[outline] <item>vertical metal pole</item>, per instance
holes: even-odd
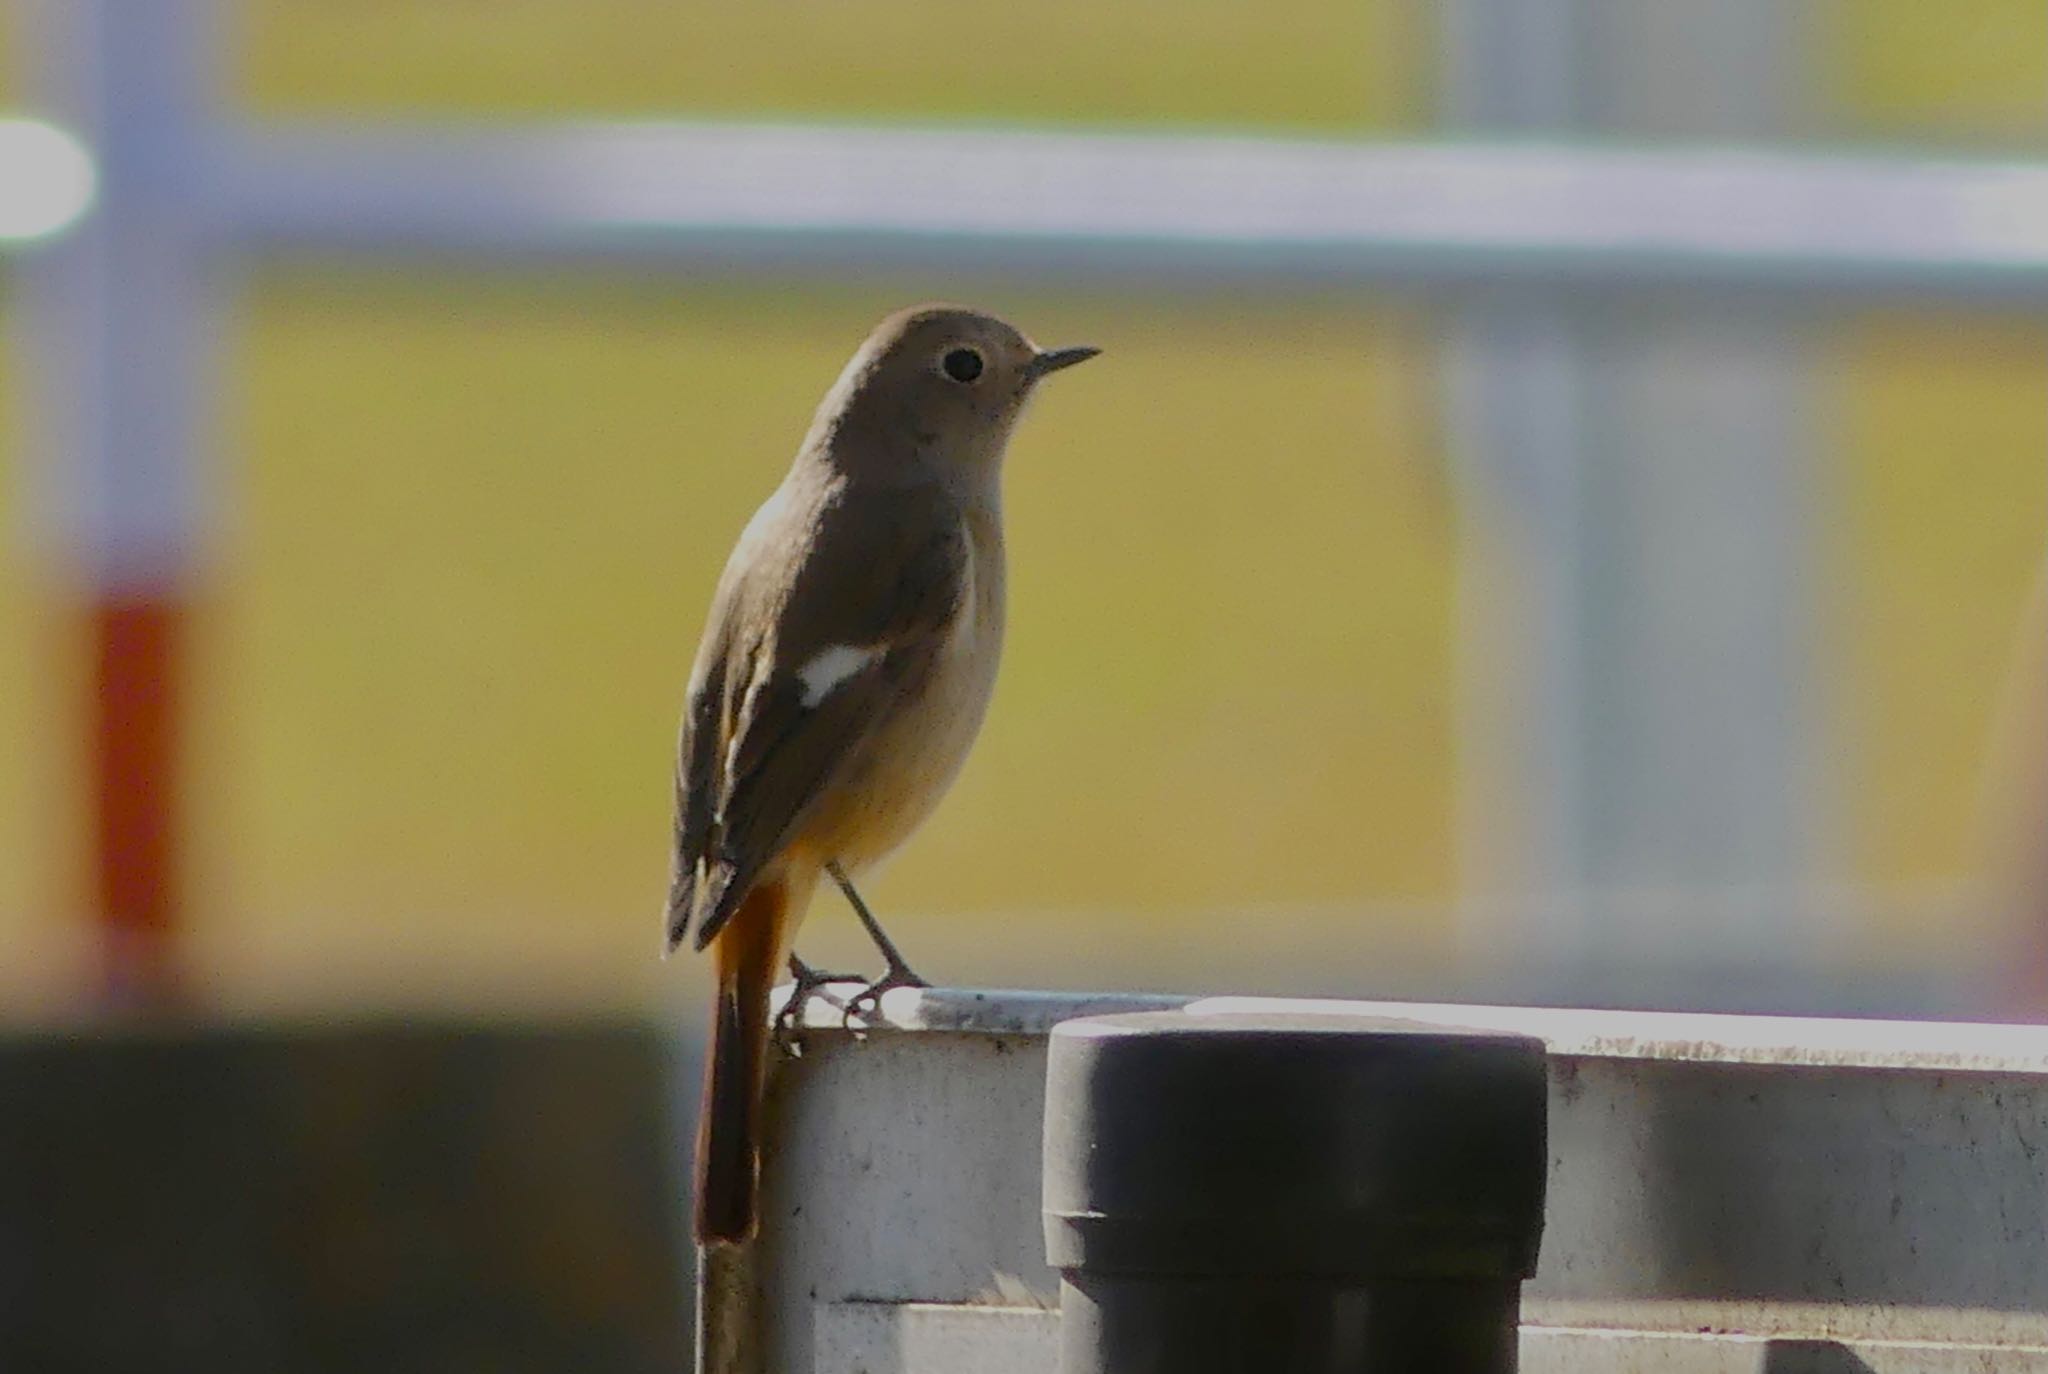
[[[1803,428],[1799,321],[1764,302],[1681,301],[1559,288],[1468,295],[1453,309],[1444,370],[1448,430],[1471,497],[1461,628],[1466,719],[1467,874],[1476,909],[1515,913],[1523,952],[1559,972],[1565,995],[1714,996],[1689,984],[1688,969],[1801,957],[1819,932],[1797,894],[1813,878],[1820,825],[1804,552],[1810,442]],[[1784,134],[1797,121],[1797,14],[1767,0],[1698,5],[1577,0],[1451,0],[1442,10],[1443,122],[1456,131],[1489,135],[1763,138]]]
[[[189,604],[198,572],[206,405],[213,383],[197,216],[206,169],[206,119],[213,41],[210,0],[66,0],[35,8],[46,108],[90,143],[99,161],[99,202],[74,234],[30,259],[24,289],[30,407],[45,519],[59,541],[59,559],[80,592],[91,677],[84,746],[91,801],[91,887],[101,932],[105,988],[118,1001],[160,1001],[175,992],[182,849],[178,767]]]

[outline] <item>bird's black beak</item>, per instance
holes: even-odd
[[[1034,380],[1056,371],[1078,364],[1096,356],[1102,351],[1094,346],[1077,346],[1038,352],[1027,365],[1026,370]]]

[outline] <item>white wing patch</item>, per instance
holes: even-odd
[[[849,644],[837,644],[823,649],[797,670],[797,677],[802,684],[801,705],[807,709],[815,707],[838,686],[881,656],[882,650],[879,646],[860,646]]]

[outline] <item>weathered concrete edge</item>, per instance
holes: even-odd
[[[1966,1073],[2048,1074],[2048,1026],[1596,1010],[1425,1003],[932,988],[894,990],[883,996],[880,1016],[855,1025],[866,1033],[961,1033],[1039,1037],[1061,1021],[1085,1015],[1182,1008],[1215,1014],[1284,1012],[1394,1017],[1431,1024],[1532,1035],[1544,1040],[1552,1054],[1611,1059]],[[806,1032],[843,1032],[841,1009],[858,985],[834,985],[803,1010]]]

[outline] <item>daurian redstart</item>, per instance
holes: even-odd
[[[747,1240],[757,1228],[758,1129],[772,984],[787,959],[801,980],[809,971],[792,956],[793,937],[822,874],[843,888],[890,964],[870,993],[915,980],[855,893],[850,880],[902,843],[933,809],[960,768],[984,718],[1001,654],[1005,580],[999,468],[1023,404],[1046,375],[1094,356],[1096,348],[1040,349],[1005,321],[967,309],[926,305],[890,315],[864,341],[824,399],[786,477],[746,526],[723,571],[690,679],[676,771],[674,861],[665,919],[670,950],[692,932],[697,949],[710,948],[717,978],[712,1039],[698,1146],[697,1238],[707,1242]]]

